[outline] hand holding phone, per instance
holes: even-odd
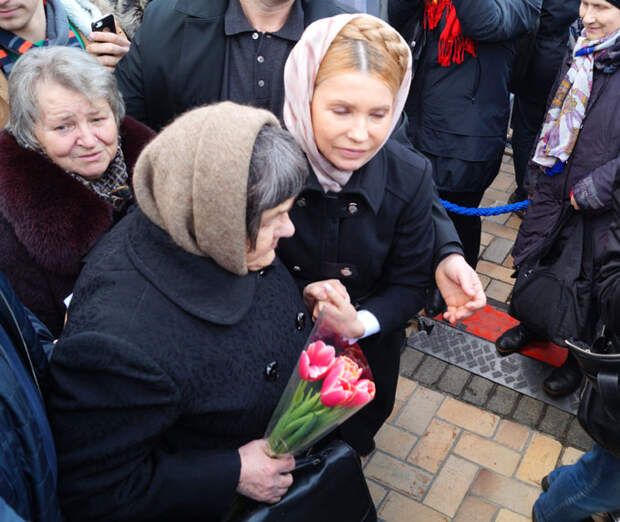
[[[116,26],[113,14],[109,14],[96,21],[92,22],[91,27],[92,31],[101,32],[107,32],[116,33]]]

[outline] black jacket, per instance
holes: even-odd
[[[240,472],[239,446],[261,437],[309,334],[311,321],[297,321],[297,315],[305,310],[301,297],[288,271],[277,259],[271,267],[242,277],[229,273],[209,259],[186,253],[136,208],[105,237],[89,255],[75,289],[67,325],[57,345],[51,363],[53,382],[48,411],[56,442],[60,472],[59,497],[69,520],[163,520],[220,520],[229,507],[237,486]],[[266,364],[278,362],[279,378],[266,379]]]
[[[516,49],[515,38],[534,28],[542,0],[452,0],[464,35],[476,41],[476,57],[466,53],[463,62],[444,67],[438,63],[438,41],[445,24],[446,13],[436,29],[424,31],[416,45],[423,48],[414,50],[419,56],[406,110],[410,121],[410,136],[415,147],[422,152],[437,156],[475,162],[494,160],[503,153],[509,115],[509,80]],[[390,0],[390,22],[401,30],[408,41],[413,37],[409,33],[414,27],[409,18],[414,17],[422,23],[424,0]],[[476,186],[476,180],[452,179],[449,184],[439,186],[440,190],[453,191],[471,191],[485,188]]]
[[[297,279],[301,288],[306,282],[338,277],[347,288],[353,302],[370,311],[378,318],[383,332],[388,333],[402,327],[423,306],[424,290],[431,280],[434,237],[431,214],[432,192],[433,188],[430,164],[427,160],[391,138],[372,160],[355,173],[339,193],[325,193],[312,173],[289,214],[296,228],[295,236],[280,241],[278,252],[282,260]]]
[[[601,272],[600,296],[602,320],[620,340],[620,176],[617,176],[613,192],[613,204],[614,212],[609,231],[606,247],[606,256]]]
[[[178,115],[193,107],[222,100],[221,92],[227,66],[228,41],[224,29],[224,16],[230,0],[153,0],[146,10],[142,23],[133,39],[130,51],[117,66],[115,70],[118,81],[129,114],[157,131]],[[319,19],[347,12],[345,8],[330,0],[301,0],[305,26]]]

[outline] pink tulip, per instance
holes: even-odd
[[[333,366],[324,379],[320,395],[322,404],[328,407],[345,406],[353,397],[355,393],[355,385],[361,373],[361,369],[349,358],[342,356],[336,359]]]
[[[346,407],[351,408],[364,405],[370,402],[374,398],[376,390],[374,382],[370,380],[366,379],[360,379],[355,385],[355,392],[354,394],[346,405]]]
[[[365,356],[358,343],[354,343],[343,348],[343,354],[351,359],[362,369],[361,378],[373,380],[372,372]]]
[[[335,359],[335,350],[333,346],[327,345],[320,340],[310,344],[306,350],[301,353],[299,364],[299,372],[301,379],[309,381],[316,381],[322,379],[332,366]]]

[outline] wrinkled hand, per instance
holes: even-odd
[[[109,32],[94,31],[89,35],[89,40],[86,44],[86,50],[97,58],[97,60],[109,70],[113,72],[116,64],[129,52],[130,46],[130,42],[125,36]]]
[[[573,195],[571,195],[570,200],[572,207],[579,212],[580,208]]]
[[[355,307],[351,304],[349,295],[345,287],[339,280],[332,279],[313,283],[306,286],[303,291],[304,301],[309,310],[312,310],[313,321],[316,321],[320,313],[323,312],[325,320],[331,324],[335,333],[337,333],[348,339],[356,339],[363,336],[365,331],[364,325],[359,321]]]
[[[468,264],[460,254],[451,254],[440,262],[435,273],[436,284],[447,306],[447,311],[443,314],[444,318],[452,323],[466,318],[486,306],[486,297],[477,274]]]
[[[266,455],[268,441],[264,440],[254,440],[238,449],[241,459],[241,469],[237,492],[256,501],[273,504],[279,501],[293,483],[291,472],[295,465],[295,459],[290,455],[284,455],[274,459]]]

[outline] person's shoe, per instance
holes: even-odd
[[[508,204],[512,204],[520,202],[524,200],[528,199],[526,194],[522,192],[517,188],[512,192],[507,201]],[[512,212],[521,219],[524,219],[526,211],[526,209],[523,209]]]
[[[562,366],[554,368],[550,375],[543,381],[542,387],[547,394],[554,397],[559,397],[567,395],[578,389],[581,384],[583,375],[580,370],[577,362],[573,360],[573,358],[570,354],[566,361]]]
[[[532,336],[523,326],[519,324],[503,333],[495,342],[496,349],[500,356],[504,356],[521,351],[530,341],[534,340]]]
[[[444,301],[438,288],[435,287],[427,296],[426,302],[424,307],[427,317],[435,317],[440,314],[446,311],[446,305]]]
[[[548,475],[547,475],[543,477],[541,481],[541,487],[543,491],[544,492],[545,492],[549,489],[550,485],[548,478]]]

